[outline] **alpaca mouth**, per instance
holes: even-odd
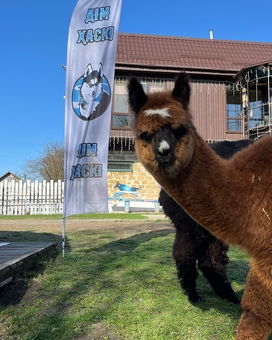
[[[156,165],[157,167],[163,175],[169,178],[175,178],[177,175],[179,171],[179,166],[178,161],[177,163],[175,159],[172,159],[171,162],[158,162],[157,160]]]
[[[175,160],[172,153],[170,152],[164,153],[157,153],[156,158],[157,163],[162,167],[167,167],[173,165]]]
[[[158,154],[156,157],[156,161],[161,165],[159,166],[166,167],[170,165],[173,164],[174,160],[172,156],[172,155],[169,154],[165,155]]]

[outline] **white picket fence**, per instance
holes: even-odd
[[[45,181],[41,182],[20,181],[18,182],[14,180],[10,181],[5,180],[0,183],[0,215],[24,215],[28,214],[32,215],[39,214],[62,214],[63,202],[64,183],[60,180],[56,182],[52,181],[48,182]]]

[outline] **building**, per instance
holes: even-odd
[[[13,173],[9,171],[8,172],[1,176],[0,179],[0,183],[4,181],[5,179],[8,183],[11,182],[13,179],[16,182],[18,182],[22,179],[20,177]]]
[[[234,140],[250,137],[244,116],[245,111],[242,107],[242,90],[245,86],[245,75],[251,65],[258,65],[265,60],[271,60],[272,54],[272,44],[251,42],[188,38],[130,34],[120,33],[118,43],[115,76],[114,95],[109,147],[108,177],[109,181],[109,197],[123,196],[116,183],[126,184],[127,189],[131,188],[131,193],[127,197],[156,200],[158,196],[159,188],[156,182],[143,168],[137,160],[134,149],[134,140],[132,128],[133,122],[133,116],[129,109],[127,99],[127,82],[130,75],[138,76],[147,92],[158,91],[172,88],[175,76],[182,70],[190,74],[192,91],[190,107],[197,128],[201,136],[207,141]],[[271,101],[271,88],[268,84],[269,91]],[[261,125],[261,115],[258,121]]]
[[[244,131],[245,137],[252,139],[257,139],[266,134],[271,134],[272,128],[271,124],[272,114],[272,60],[270,60],[242,68],[236,75],[235,80],[238,88],[240,88],[242,93],[242,110],[244,121]]]
[[[272,52],[272,44],[236,41],[226,41],[211,39],[200,39],[129,34],[119,34],[116,63],[114,95],[110,136],[109,149],[108,177],[109,181],[109,197],[114,197],[118,188],[114,188],[118,182],[133,188],[142,188],[137,193],[142,199],[154,199],[158,197],[159,188],[150,175],[145,171],[137,160],[134,149],[134,140],[132,128],[133,118],[128,106],[126,88],[129,75],[135,75],[140,79],[147,92],[169,89],[173,87],[173,80],[180,71],[185,71],[190,75],[192,92],[190,106],[197,129],[203,138],[208,141],[233,140],[254,137],[254,133],[249,134],[248,127],[255,128],[252,118],[248,126],[245,117],[245,112],[242,101],[242,91],[246,86],[246,74],[252,65],[259,65],[265,60],[271,60]],[[260,104],[260,98],[254,99],[253,82],[251,88],[250,102],[252,107]],[[258,124],[261,125],[263,121],[259,110]],[[136,191],[129,196],[136,197]],[[269,81],[267,87],[271,93]]]

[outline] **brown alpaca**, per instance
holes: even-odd
[[[176,80],[173,91],[162,92],[146,95],[137,79],[131,78],[128,87],[130,105],[135,114],[135,147],[139,159],[156,180],[185,210],[191,217],[217,237],[229,243],[237,245],[247,250],[252,259],[241,304],[243,309],[235,340],[258,340],[267,339],[272,330],[272,151],[272,136],[266,136],[236,154],[228,160],[222,159],[210,148],[200,136],[193,124],[191,115],[188,109],[190,94],[189,77],[182,72]]]

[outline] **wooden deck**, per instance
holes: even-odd
[[[26,270],[30,269],[38,258],[40,256],[44,254],[49,254],[57,248],[57,243],[39,242],[19,242],[1,243],[0,241],[0,287],[1,287],[11,281]]]

